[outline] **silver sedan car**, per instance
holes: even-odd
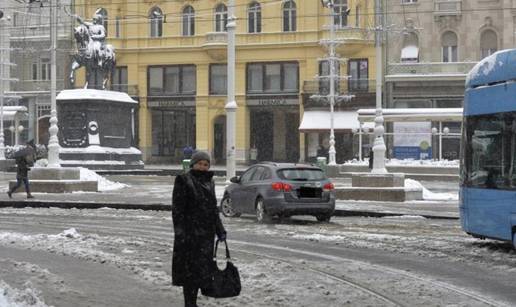
[[[237,217],[243,214],[255,214],[258,222],[263,223],[271,222],[273,216],[288,217],[295,215],[312,215],[322,222],[329,222],[335,208],[335,199],[334,186],[326,177],[324,172],[319,168],[311,165],[287,163],[262,162],[249,167],[240,177],[231,177],[231,183],[225,190],[221,203],[221,211],[225,217]]]

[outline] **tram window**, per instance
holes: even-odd
[[[516,117],[514,113],[502,113],[491,115],[476,116],[467,119],[467,141],[465,150],[466,178],[465,185],[473,187],[479,187],[493,189],[516,189]]]

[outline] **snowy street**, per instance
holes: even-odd
[[[250,217],[223,220],[228,232],[228,241],[235,263],[240,270],[243,287],[242,294],[238,298],[221,300],[200,298],[200,306],[437,306],[447,305],[468,306],[489,306],[512,305],[516,300],[512,285],[516,284],[516,256],[510,245],[495,241],[482,241],[469,237],[463,233],[457,220],[424,219],[415,215],[393,218],[334,218],[330,224],[317,224],[312,217],[291,218],[274,225],[259,225]],[[6,289],[0,299],[18,303],[16,306],[182,306],[181,288],[171,287],[170,265],[173,236],[170,212],[103,209],[98,210],[28,209],[13,209],[5,208],[0,210],[0,288]]]

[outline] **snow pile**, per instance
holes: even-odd
[[[404,159],[386,159],[386,166],[420,166],[443,167],[459,167],[459,160],[429,160],[431,159],[426,160]],[[368,165],[368,159],[361,161],[356,159],[345,161],[344,165]]]
[[[57,235],[57,236],[69,238],[76,239],[80,237],[81,236],[74,227],[69,229],[65,230],[61,233]]]
[[[432,192],[427,189],[418,181],[411,179],[405,179],[405,187],[407,188],[414,189],[421,188],[423,191],[423,199],[426,200],[458,200],[458,194],[452,193],[436,193]]]
[[[101,191],[109,191],[121,189],[129,186],[127,185],[122,183],[110,181],[103,177],[99,175],[93,171],[86,168],[80,168],[80,180],[91,181],[98,181],[98,190]]]
[[[37,307],[49,307],[39,298],[39,294],[35,291],[37,290],[31,288],[29,283],[25,284],[26,288],[24,290],[20,290],[12,288],[2,280],[0,280],[0,307],[30,307],[28,306]]]

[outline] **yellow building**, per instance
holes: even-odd
[[[139,146],[146,162],[178,162],[182,157],[184,147],[188,145],[211,152],[216,163],[223,163],[225,154],[226,46],[227,1],[205,0],[148,1],[120,0],[110,3],[103,0],[77,0],[75,7],[77,14],[88,19],[97,11],[105,16],[104,24],[107,28],[107,42],[116,48],[117,68],[112,85],[115,90],[126,90],[139,101],[138,124]],[[325,75],[328,67],[322,60],[327,51],[319,42],[328,37],[329,10],[315,0],[272,0],[252,1],[236,0],[235,14],[237,18],[236,41],[236,99],[238,104],[236,137],[237,163],[247,163],[250,159],[282,161],[303,161],[314,158],[320,145],[328,147],[329,125],[325,119],[307,118],[305,110],[319,110],[328,114],[329,105],[323,101],[315,101],[309,97],[329,87],[322,81],[316,81],[315,75]],[[374,23],[373,0],[335,0],[338,16],[334,22],[340,26],[336,34],[342,43],[338,48],[338,55],[349,60],[340,64],[340,75],[350,75],[350,80],[339,82],[340,93],[351,93],[356,96],[352,101],[339,103],[336,109],[342,113],[350,113],[351,117],[338,117],[346,121],[356,121],[351,111],[361,108],[374,106],[374,83],[367,79],[375,76],[374,34],[370,31]],[[337,159],[341,161],[353,157],[358,151],[350,129],[356,124],[339,122],[337,133]],[[307,126],[300,130],[301,121]]]

